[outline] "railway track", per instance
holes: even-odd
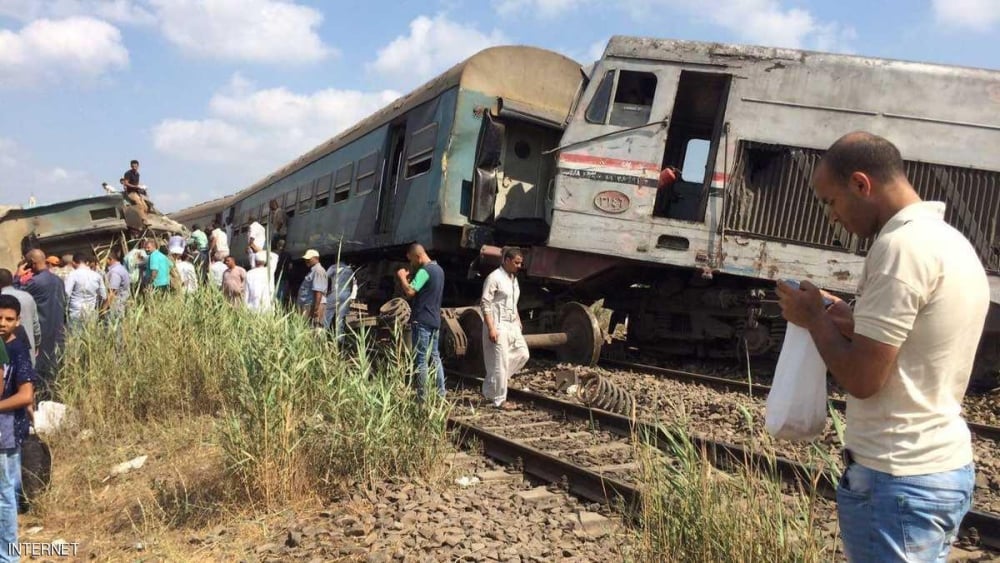
[[[673,439],[669,431],[662,426],[526,390],[509,388],[508,399],[534,408],[517,411],[490,411],[488,415],[451,417],[449,424],[463,442],[478,441],[486,455],[505,463],[518,465],[525,473],[547,482],[563,484],[569,492],[592,501],[611,505],[625,510],[627,514],[640,514],[643,487],[638,481],[637,464],[624,453],[631,450],[631,437],[637,435],[648,436],[664,453]],[[720,470],[727,470],[744,463],[764,472],[775,471],[782,479],[809,490],[812,486],[822,498],[835,502],[836,479],[831,473],[782,457],[766,456],[743,446],[711,440],[693,435],[689,437],[695,447],[706,453],[709,461]],[[961,524],[962,534],[979,538],[979,545],[1000,551],[1000,515],[972,509]],[[448,376],[466,386],[477,387],[482,379],[449,370]],[[595,436],[573,446],[574,436]],[[622,452],[622,456],[603,455],[616,450]]]
[[[771,389],[771,386],[715,376],[699,374],[687,371],[615,359],[602,358],[599,363],[603,366],[608,368],[632,370],[644,372],[683,382],[697,383],[718,389],[735,392],[748,393],[755,397],[766,398]],[[1000,427],[967,421],[967,425],[972,433],[979,437],[1000,441]],[[843,412],[846,408],[846,403],[843,399],[835,398],[829,398],[827,402],[839,411]]]

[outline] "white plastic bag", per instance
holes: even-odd
[[[819,436],[825,425],[827,409],[826,367],[808,330],[789,322],[766,405],[765,428],[773,436],[780,439],[795,441],[807,441]]]

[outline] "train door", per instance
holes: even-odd
[[[553,155],[545,153],[558,145],[563,130],[542,120],[511,117],[502,110],[499,119],[485,113],[477,151],[471,218],[475,222],[492,223],[500,230],[512,234],[522,235],[518,240],[532,240],[545,234],[550,213],[550,198],[555,164]]]
[[[547,217],[545,205],[549,182],[552,177],[553,157],[542,153],[558,145],[560,131],[521,121],[511,121],[507,124],[505,138],[501,155],[503,178],[497,190],[494,211],[497,220],[542,219]]]
[[[406,121],[390,126],[389,133],[387,137],[385,156],[381,178],[378,205],[376,216],[376,228],[378,233],[387,233],[391,231],[394,212],[394,201],[399,178],[400,168],[402,164],[406,135]]]
[[[662,189],[658,194],[654,208],[654,216],[697,222],[704,221],[707,198],[713,179],[716,157],[723,128],[725,111],[732,75],[725,74],[685,71],[681,71],[670,119],[662,166],[674,166],[681,170],[680,178],[669,188]]]

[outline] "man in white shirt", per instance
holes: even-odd
[[[503,253],[501,265],[485,279],[481,300],[481,305],[485,324],[482,336],[482,342],[486,374],[482,388],[483,395],[494,407],[507,409],[516,408],[507,401],[507,391],[509,378],[523,367],[529,359],[529,353],[522,331],[522,325],[517,308],[520,292],[516,274],[523,264],[523,254],[518,248],[506,248]]]
[[[213,228],[210,235],[210,253],[213,257],[220,253],[223,255],[223,259],[228,256],[230,251],[228,241],[228,235],[223,229],[219,228],[218,224],[213,224]]]
[[[837,487],[837,507],[845,553],[850,561],[945,561],[963,518],[972,505],[975,472],[970,432],[960,412],[990,303],[990,285],[979,256],[966,238],[944,220],[945,203],[922,200],[907,178],[900,151],[886,139],[864,132],[853,132],[836,141],[823,156],[813,176],[815,194],[827,208],[832,221],[862,238],[873,238],[864,266],[854,309],[838,299],[826,310],[819,290],[805,279],[799,291],[779,282],[780,305],[787,321],[808,329],[831,375],[847,393],[844,473]]]
[[[103,276],[90,268],[88,264],[92,259],[82,253],[78,253],[73,256],[74,270],[68,275],[65,284],[66,295],[68,300],[68,318],[70,326],[74,328],[78,327],[97,312],[107,297],[106,288]]]
[[[253,269],[256,265],[256,257],[257,253],[267,248],[266,243],[266,232],[264,226],[255,220],[248,228],[248,235],[247,258],[248,262]]]
[[[182,288],[184,293],[192,293],[196,291],[198,286],[198,277],[195,266],[191,262],[186,252],[181,248],[175,255],[174,250],[176,249],[171,249],[171,254],[175,256],[175,264],[181,279]]]
[[[221,289],[223,280],[223,276],[226,270],[228,269],[224,261],[227,256],[221,252],[217,252],[211,256],[213,260],[209,268],[209,277],[213,287],[217,289]]]
[[[266,251],[259,251],[255,257],[256,266],[247,273],[244,288],[244,299],[248,309],[261,313],[273,311],[273,298],[274,294],[273,277],[269,273],[266,264],[268,258]]]

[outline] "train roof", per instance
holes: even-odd
[[[168,214],[170,218],[183,224],[193,218],[199,218],[205,215],[219,213],[229,205],[236,198],[236,193],[200,203]]]
[[[977,74],[1000,80],[1000,70],[938,63],[932,63],[797,49],[726,43],[694,41],[618,35],[611,38],[605,49],[603,58],[611,57],[699,63],[716,66],[722,64],[736,65],[741,61],[751,61],[771,62],[790,61],[805,62],[811,59],[832,63],[861,65],[870,67],[887,66],[912,66],[915,70],[947,72],[963,74]]]
[[[353,126],[310,150],[233,196],[238,199],[254,194],[277,180],[300,169],[377,128],[455,86],[493,94],[525,103],[538,113],[548,116],[557,116],[560,122],[567,117],[568,104],[565,100],[568,80],[576,80],[571,89],[574,96],[581,76],[579,63],[558,53],[536,47],[519,45],[491,47],[478,52],[357,123]],[[537,80],[540,75],[546,80]]]

